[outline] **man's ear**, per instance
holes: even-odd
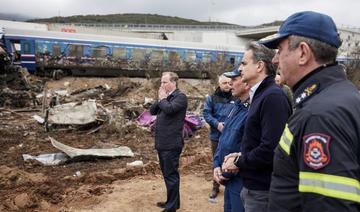
[[[257,72],[261,72],[265,67],[265,63],[262,61],[258,61],[257,64]]]
[[[305,42],[300,42],[299,47],[300,48],[298,48],[300,52],[299,51],[300,55],[299,60],[299,65],[303,65],[308,63],[311,58],[312,56],[313,58],[313,54],[309,45]]]

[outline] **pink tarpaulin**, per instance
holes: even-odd
[[[188,114],[187,116],[186,114],[183,130],[183,136],[184,138],[188,138],[194,135],[196,130],[202,127],[202,123],[200,117],[196,116],[197,115]],[[152,133],[153,131],[154,133],[156,118],[156,116],[151,115],[149,111],[144,111],[137,119],[137,123],[142,126],[149,127],[150,127]]]

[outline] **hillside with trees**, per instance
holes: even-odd
[[[59,16],[43,19],[34,19],[28,20],[28,22],[45,23],[122,23],[145,24],[164,24],[185,25],[234,25],[232,24],[217,22],[204,22],[198,21],[191,19],[187,19],[174,16],[166,16],[154,14],[141,14],[129,13],[127,14],[120,14],[98,15],[80,15],[64,17]]]
[[[0,20],[17,21],[25,21],[30,19],[32,17],[24,15],[20,14],[6,13],[0,13]]]

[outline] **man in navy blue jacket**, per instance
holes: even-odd
[[[153,115],[157,115],[155,130],[155,147],[158,152],[160,166],[164,179],[167,191],[167,202],[158,202],[157,206],[165,209],[162,211],[173,212],[180,207],[180,191],[179,193],[180,178],[178,170],[180,155],[184,144],[182,135],[187,106],[187,96],[177,88],[178,77],[176,73],[170,72],[164,72],[161,79],[161,85],[158,94],[159,100],[152,105],[149,112]]]
[[[224,128],[220,138],[218,146],[214,157],[213,166],[214,170],[213,173],[213,177],[217,182],[221,183],[225,186],[224,199],[224,212],[243,212],[244,208],[240,198],[240,194],[242,187],[242,180],[238,174],[228,173],[222,172],[221,167],[225,156],[231,153],[241,151],[241,145],[248,108],[249,86],[242,81],[240,70],[236,69],[233,71],[224,73],[224,75],[230,77],[232,82],[232,95],[237,98],[234,106],[225,120]]]
[[[203,114],[205,120],[210,126],[210,131],[209,135],[211,142],[211,146],[213,157],[218,145],[219,139],[224,127],[224,121],[230,112],[233,107],[236,98],[232,96],[231,89],[231,79],[221,74],[218,81],[219,86],[218,87],[213,94],[207,97],[204,105]],[[220,184],[213,180],[213,186],[211,194],[208,196],[211,198],[216,198],[219,192]]]
[[[244,202],[245,212],[258,212],[267,211],[268,198],[271,179],[271,175],[273,168],[273,163],[274,149],[278,144],[288,118],[291,114],[292,110],[285,94],[280,87],[275,84],[274,77],[277,70],[272,63],[272,59],[276,52],[262,45],[253,42],[249,44],[241,63],[242,77],[244,82],[248,83],[251,88],[249,93],[251,105],[248,113],[248,117],[246,122],[244,136],[242,140],[241,153],[236,154],[232,154],[226,157],[223,166],[223,170],[231,172],[239,172],[243,180],[243,188],[241,192],[241,197]]]

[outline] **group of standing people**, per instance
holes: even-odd
[[[286,122],[292,111],[290,103],[286,95],[278,85],[277,86],[274,79],[276,72],[276,68],[271,62],[276,52],[256,43],[250,43],[245,52],[240,67],[230,72],[224,73],[224,76],[231,78],[232,83],[233,95],[238,97],[237,107],[233,107],[233,109],[225,121],[225,126],[219,140],[219,144],[214,157],[213,164],[214,169],[213,174],[216,181],[221,182],[225,185],[224,202],[224,212],[247,211],[267,211],[268,190],[270,186],[272,169],[272,161],[274,150],[277,145],[283,131]]]
[[[204,117],[211,127],[210,136],[213,153],[213,188],[209,198],[216,198],[220,184],[225,186],[224,197],[224,212],[299,211],[360,211],[360,95],[356,87],[347,80],[343,67],[336,63],[337,51],[341,44],[336,26],[331,17],[317,12],[306,11],[293,14],[284,21],[277,34],[248,45],[240,66],[232,71],[224,73],[219,79],[219,87],[214,94],[207,97],[204,107]],[[178,167],[183,141],[181,134],[187,106],[186,96],[177,89],[177,76],[170,72],[165,72],[162,77],[159,92],[159,99],[151,108],[151,113],[157,115],[155,146],[158,151],[160,163],[167,190],[167,201],[158,203],[166,211],[176,211],[180,206],[179,181]],[[280,75],[284,84],[290,87],[293,92],[293,97],[274,82],[276,74]]]

